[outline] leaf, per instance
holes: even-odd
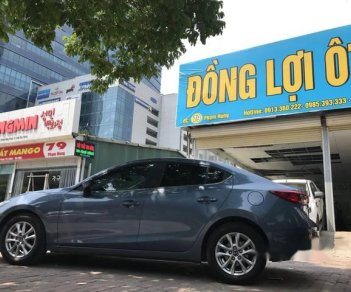
[[[3,17],[0,21],[0,38],[8,42],[8,33],[13,33],[17,30],[22,30],[27,38],[36,45],[52,52],[51,42],[55,39],[55,30],[64,25],[70,26],[73,30],[73,34],[65,39],[65,51],[70,57],[78,56],[80,62],[89,62],[91,66],[91,72],[99,78],[91,88],[99,92],[107,90],[109,84],[118,79],[126,80],[132,78],[138,81],[145,76],[150,77],[157,75],[161,66],[170,67],[186,50],[183,42],[187,41],[194,46],[198,41],[205,43],[208,38],[222,33],[225,25],[223,20],[222,1],[212,0],[127,0],[123,1],[109,0],[92,0],[88,1],[74,0],[1,0],[0,5],[0,12]]]

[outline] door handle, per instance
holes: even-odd
[[[197,202],[204,204],[208,204],[214,202],[218,201],[217,200],[217,198],[206,196],[202,196],[204,197],[199,197],[197,200]]]
[[[122,202],[122,205],[128,208],[132,208],[138,206],[140,206],[140,203],[138,201],[130,200],[126,200]]]

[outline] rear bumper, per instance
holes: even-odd
[[[269,248],[269,259],[272,261],[281,261],[288,260],[298,251],[303,250],[307,250],[311,249],[311,242],[313,235],[313,231],[312,227],[307,229],[282,230],[281,231],[272,233]]]

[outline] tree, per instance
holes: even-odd
[[[223,3],[217,0],[53,0],[0,0],[0,39],[8,41],[8,35],[20,30],[36,45],[52,52],[51,42],[55,39],[55,29],[64,25],[70,26],[73,30],[73,34],[65,39],[65,51],[70,56],[79,56],[79,62],[89,61],[91,65],[91,73],[98,77],[92,88],[99,92],[105,91],[110,83],[117,79],[127,80],[133,77],[137,82],[144,76],[149,78],[157,74],[160,66],[170,67],[186,50],[184,42],[187,40],[191,45],[195,45],[199,39],[204,45],[208,37],[221,34],[225,24],[223,20],[224,15],[222,11]]]

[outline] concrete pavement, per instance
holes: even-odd
[[[351,291],[351,268],[349,259],[351,254],[349,247],[351,237],[351,233],[342,234],[337,232],[334,238],[326,233],[313,241],[313,250],[297,254],[293,261],[277,263],[269,263],[261,278],[251,285],[247,286],[228,285],[216,282],[211,276],[206,265],[201,265],[140,260],[129,260],[117,258],[105,257],[61,255],[49,255],[41,264],[31,267],[13,266],[6,264],[0,257],[0,291],[116,291],[120,292],[127,291],[168,291],[185,292],[208,291],[339,291]]]

